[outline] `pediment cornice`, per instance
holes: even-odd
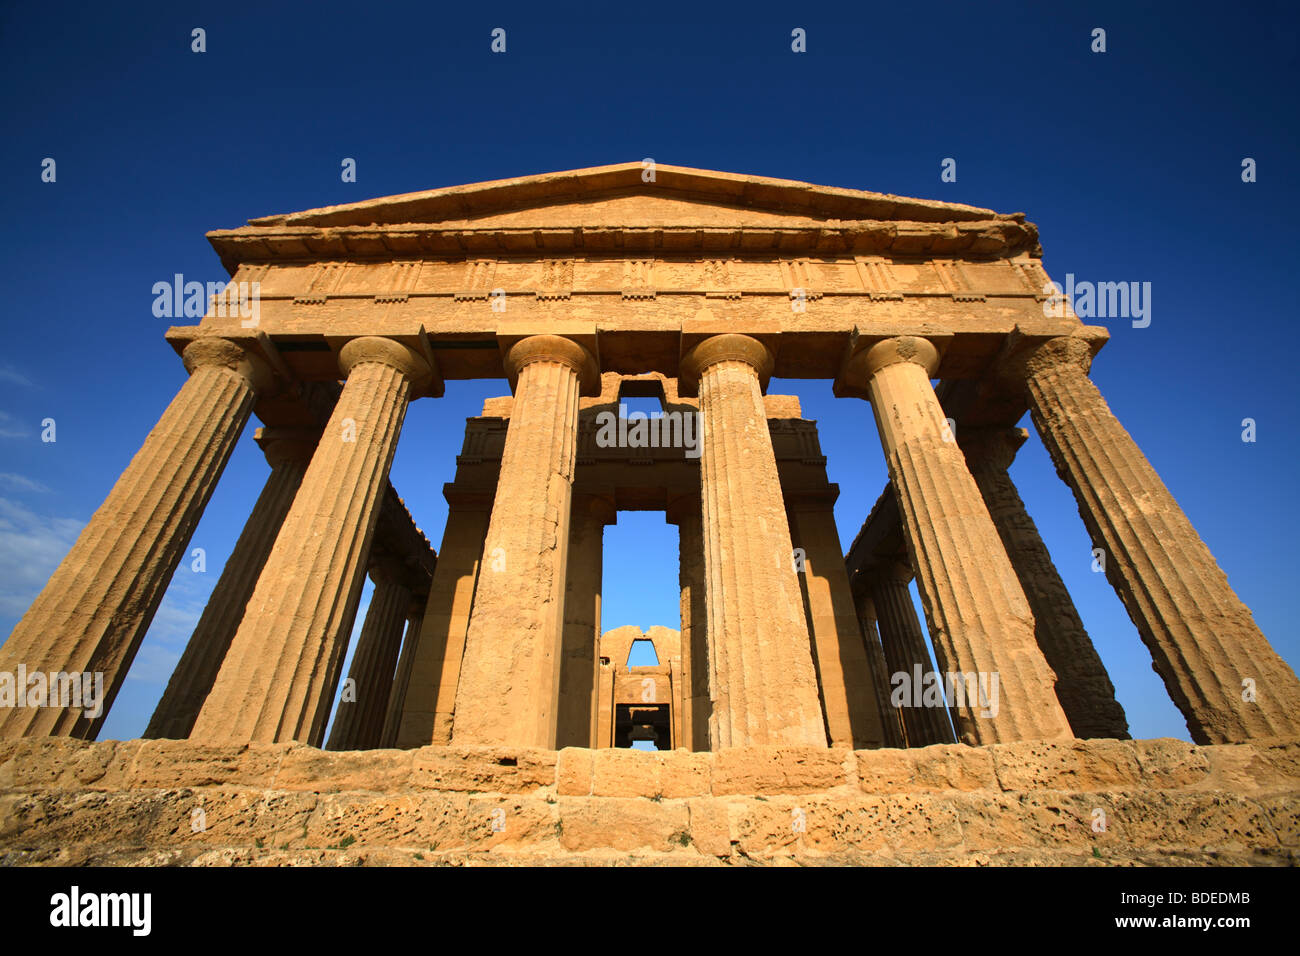
[[[632,163],[439,189],[255,219],[242,228],[212,231],[207,236],[230,271],[246,261],[413,257],[616,255],[623,254],[678,255],[966,255],[992,257],[1038,252],[1037,228],[1020,214],[1003,215],[977,207],[789,181],[659,165],[653,183],[642,180],[642,164]]]

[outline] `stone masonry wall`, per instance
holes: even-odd
[[[30,738],[0,743],[0,864],[344,865],[387,864],[918,864],[1295,864],[1300,862],[1300,741],[1289,739],[1242,745],[1197,746],[1174,740],[1081,740],[863,751],[817,748],[745,748],[712,753],[447,747],[334,753],[296,744],[216,746],[162,740],[90,743],[64,738]]]

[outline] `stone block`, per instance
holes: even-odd
[[[604,850],[623,851],[646,850],[664,852],[684,849],[690,842],[690,820],[687,805],[683,800],[659,803],[635,798],[562,797],[558,800],[560,845],[567,851],[589,851]]]
[[[859,788],[870,793],[902,793],[930,791],[998,790],[998,785],[989,749],[960,745],[934,745],[929,747],[905,750],[889,749],[855,752]]]
[[[557,756],[556,783],[557,794],[563,796],[586,796],[591,794],[593,783],[593,757],[594,751],[583,748],[572,747],[561,750]]]
[[[183,740],[148,740],[135,742],[134,760],[129,766],[128,787],[170,789],[232,784],[253,788],[271,786],[279,763],[286,750],[285,746],[209,745]]]
[[[1290,786],[1293,782],[1277,764],[1264,758],[1259,749],[1250,744],[1224,745],[1203,748],[1202,752],[1209,765],[1208,784],[1215,788],[1246,794],[1252,794],[1260,791],[1277,790]]]
[[[662,798],[677,798],[707,795],[710,787],[709,755],[684,751],[650,752],[618,748],[593,750],[592,794],[596,796]]]
[[[1116,740],[1074,740],[1030,741],[989,746],[998,782],[1002,790],[1012,792],[1042,790],[1087,791],[1141,786],[1141,770],[1130,742]]]
[[[713,754],[712,793],[716,796],[735,794],[764,794],[809,793],[827,790],[848,784],[845,761],[848,751],[837,748],[799,747],[769,747],[723,749]]]
[[[1204,749],[1183,741],[1171,738],[1133,740],[1131,744],[1140,766],[1143,784],[1150,787],[1162,789],[1194,786],[1204,782],[1208,778],[1210,767]]]
[[[435,790],[505,793],[527,792],[554,785],[557,752],[524,748],[494,747],[441,747],[429,746],[413,751],[414,759],[410,780],[413,786]]]
[[[731,841],[729,815],[727,805],[722,801],[707,798],[687,800],[689,818],[691,842],[701,854],[723,858],[731,856]]]
[[[325,751],[306,746],[285,747],[278,771],[274,775],[274,787],[287,790],[310,790],[318,792],[359,791],[392,792],[406,787],[411,778],[416,752],[399,750]]]

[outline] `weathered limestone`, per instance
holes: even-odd
[[[395,748],[410,679],[428,595],[423,592],[412,596],[412,601],[407,610],[405,632],[389,698],[379,745],[384,748]]]
[[[581,384],[597,381],[596,365],[589,352],[570,340],[549,334],[525,338],[511,348],[506,362],[518,380],[484,553],[486,565],[478,580],[457,690],[454,738],[458,743],[555,746],[560,679],[569,524]]]
[[[80,536],[0,650],[0,671],[102,673],[103,691],[99,716],[91,717],[82,706],[6,707],[0,710],[0,738],[33,735],[68,735],[93,739],[113,701],[232,450],[252,410],[256,395],[271,388],[271,372],[259,358],[227,339],[208,337],[194,341],[183,350],[189,377]]]
[[[201,747],[186,741],[20,740],[0,752],[0,863],[7,865],[573,865],[850,865],[1295,866],[1300,859],[1295,807],[1300,797],[1300,742],[1293,738],[1252,744],[1199,747],[1178,740],[1021,742],[984,748],[946,746],[904,751],[764,747],[713,753],[429,747],[413,752],[333,753],[296,745]],[[1112,824],[1099,832],[1092,825],[1100,806]],[[206,807],[205,826],[192,827],[195,807]]]
[[[706,584],[701,500],[696,494],[673,499],[668,506],[665,519],[678,527],[679,538],[680,637],[682,656],[684,694],[680,745],[695,751],[710,750],[709,731],[712,708],[711,683],[713,679],[709,656]]]
[[[319,428],[283,428],[259,429],[258,440],[272,469],[214,589],[143,735],[147,738],[182,739],[188,737],[201,708],[214,683],[228,649],[243,618],[245,608],[303,478],[320,436]]]
[[[793,566],[793,548],[761,396],[774,362],[765,345],[746,335],[722,334],[702,341],[683,361],[683,376],[698,381],[701,422],[701,483],[712,706],[710,734],[713,749],[761,744],[827,745],[809,636]]]
[[[940,669],[947,679],[964,684],[963,701],[948,700],[961,741],[971,744],[1070,736],[1070,729],[1054,693],[1055,677],[1035,643],[1032,613],[978,489],[955,442],[948,438],[945,417],[929,380],[938,367],[939,355],[931,341],[913,335],[883,339],[852,358],[851,371],[864,377],[903,522]],[[992,680],[998,680],[999,700],[992,707]],[[987,692],[973,693],[978,682]]]
[[[403,632],[411,602],[411,591],[404,566],[389,556],[384,556],[374,563],[370,573],[375,585],[348,676],[349,685],[339,702],[327,746],[329,750],[351,750],[372,749],[379,746],[394,680]]]
[[[493,501],[488,494],[460,494],[443,487],[449,508],[437,564],[414,649],[401,715],[392,745],[404,749],[450,742],[457,689],[464,649]],[[489,566],[501,562],[501,555],[488,556]]]
[[[405,411],[411,395],[431,382],[435,374],[425,359],[392,339],[369,336],[348,341],[339,352],[339,366],[348,379],[258,583],[217,679],[197,719],[191,737],[206,742],[265,742],[294,740],[321,745],[366,570],[365,562]]]
[[[890,748],[904,748],[908,746],[908,739],[899,709],[891,705],[890,673],[876,625],[875,610],[870,599],[855,593],[854,598],[858,621],[866,646],[872,668],[878,704],[884,735],[884,746]]]
[[[888,739],[882,721],[879,696],[885,674],[870,657],[855,610],[833,512],[833,497],[802,495],[788,500],[788,517],[796,553],[797,580],[802,590],[830,746],[863,749],[899,744]]]
[[[556,746],[594,747],[601,617],[601,591],[603,567],[603,534],[605,526],[616,522],[617,515],[612,505],[601,497],[575,496],[571,509],[559,697],[557,716]]]
[[[877,564],[867,581],[865,599],[873,609],[889,673],[906,675],[909,688],[933,680],[929,654],[916,615],[908,587],[912,575],[911,568],[899,562]],[[956,742],[944,707],[928,706],[913,695],[907,695],[897,710],[902,720],[909,748]]]
[[[1134,622],[1171,697],[1185,717],[1193,739],[1200,743],[1232,742],[1300,733],[1300,680],[1271,647],[1182,510],[1087,375],[1093,354],[1086,337],[1062,336],[1023,350],[1009,361],[1003,375],[1023,384],[1035,425],[1060,474],[1071,488],[1094,544],[1104,549],[1106,574]]]
[[[1056,694],[1076,738],[1129,738],[1127,723],[1109,677],[1047,549],[1007,470],[1027,435],[1022,429],[959,428],[956,437],[1022,586],[1034,616],[1036,638],[1046,660],[1057,675]]]

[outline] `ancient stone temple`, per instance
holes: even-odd
[[[1035,227],[1023,214],[644,162],[470,185],[264,217],[207,235],[232,278],[199,324],[166,331],[190,377],[0,652],[0,673],[102,673],[107,706],[93,716],[76,699],[0,709],[1,847],[63,839],[39,808],[99,788],[127,809],[158,788],[196,788],[226,827],[201,828],[179,853],[269,845],[331,861],[325,840],[351,834],[383,861],[403,859],[401,822],[345,825],[337,799],[442,808],[440,845],[464,853],[504,848],[550,857],[594,851],[704,855],[930,853],[940,861],[977,853],[1070,862],[1107,838],[1091,810],[1111,805],[1158,854],[1220,845],[1239,861],[1295,858],[1294,804],[1300,731],[1300,680],[1269,644],[1183,512],[1087,376],[1107,331],[1083,324],[1053,293]],[[1132,740],[1109,676],[1010,476],[1026,411],[1069,489],[1111,581],[1196,744]],[[270,474],[142,741],[91,743],[127,671],[229,456],[255,415]],[[511,391],[468,422],[437,555],[388,479],[409,403],[438,400],[448,380],[505,378]],[[624,510],[657,511],[680,532],[680,619],[649,630],[600,631],[604,529]],[[832,513],[838,490],[796,398],[767,393],[770,378],[827,380],[860,422],[864,453],[878,438],[890,479],[845,556]],[[1004,808],[1027,793],[1081,822],[1048,850],[1037,824]],[[85,859],[120,859],[159,842],[148,826],[104,823],[109,852],[84,844]],[[1216,823],[1157,825],[1163,802],[1224,800],[1238,809]],[[240,809],[203,788],[284,794],[279,811]],[[343,668],[366,575],[376,584],[347,675]],[[628,651],[640,639],[654,644],[656,666],[629,666]],[[661,415],[624,415],[627,398],[658,400]],[[900,676],[939,695],[892,700]],[[630,753],[633,741],[652,742],[662,754]]]

